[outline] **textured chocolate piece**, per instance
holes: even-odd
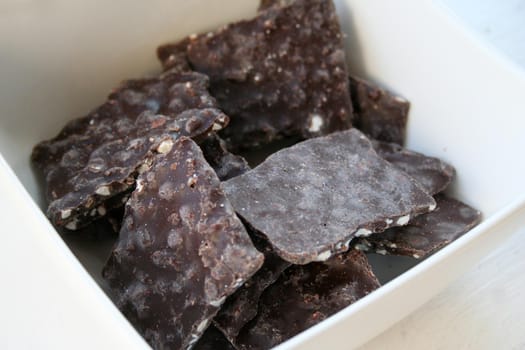
[[[110,238],[114,238],[118,235],[122,221],[122,215],[116,215],[111,213],[92,222],[87,225],[73,232],[64,228],[60,228],[57,230],[61,235],[69,240],[73,239],[77,242],[96,242]],[[113,211],[122,212],[122,207]]]
[[[416,217],[406,226],[392,228],[385,231],[366,238],[362,238],[356,241],[355,247],[361,250],[370,251],[382,254],[388,254],[411,256],[415,258],[422,258],[438,250],[467,232],[479,223],[481,219],[481,214],[480,212],[457,200],[441,195],[436,196],[437,209],[433,212]]]
[[[273,6],[279,6],[281,7],[288,6],[297,0],[261,0],[259,6],[258,11],[262,11],[267,9]]]
[[[243,157],[230,153],[227,149],[225,143],[217,134],[213,133],[204,140],[200,145],[203,152],[204,156],[208,162],[216,172],[220,180],[224,181],[244,173],[250,169],[250,168],[247,162]]]
[[[341,32],[334,6],[331,0],[298,0],[285,7],[271,7],[261,12],[253,19],[230,24],[214,32],[188,37],[187,59],[193,69],[206,74],[210,77],[210,90],[217,99],[221,109],[231,117],[231,123],[221,134],[232,149],[267,143],[276,138],[287,136],[313,137],[349,128],[351,124],[352,108],[348,91],[349,85]],[[158,53],[166,68],[171,68],[173,59],[179,60],[180,44],[171,44],[159,48]],[[173,45],[177,48],[170,55],[170,49]]]
[[[252,240],[257,249],[264,253],[265,260],[263,265],[255,275],[251,278],[232,295],[228,297],[224,305],[214,319],[215,326],[222,331],[222,332],[230,342],[234,343],[239,333],[243,327],[257,315],[258,303],[263,292],[279,278],[279,277],[291,264],[275,254],[266,240],[250,230],[249,225],[247,225],[248,230],[251,234]]]
[[[199,340],[194,346],[193,350],[235,350],[235,348],[224,336],[218,329],[211,325],[207,329]]]
[[[57,228],[57,232],[63,235],[68,235],[68,238],[77,236],[81,239],[83,238],[95,240],[108,238],[109,237],[116,237],[120,231],[123,219],[124,211],[124,204],[118,208],[111,210],[103,216],[102,216],[77,230],[72,231],[62,227]]]
[[[47,213],[52,222],[57,226],[64,226],[70,229],[76,229],[101,216],[114,207],[122,206],[135,183],[135,178],[142,168],[149,164],[163,146],[158,142],[162,135],[168,133],[175,137],[183,135],[197,137],[207,134],[211,130],[218,130],[226,124],[228,119],[220,110],[216,109],[216,102],[207,92],[208,78],[198,73],[188,73],[180,74],[169,72],[155,78],[127,81],[111,94],[106,102],[85,117],[71,121],[54,139],[40,143],[33,151],[32,158],[35,164],[43,171],[47,187],[47,198],[50,203]]]
[[[405,142],[406,128],[410,104],[407,100],[388,91],[379,87],[371,82],[355,77],[350,77],[350,86],[353,106],[355,115],[354,126],[359,129],[372,138],[382,141],[396,143],[402,146]]]
[[[172,148],[158,157],[151,169],[138,176],[136,188],[126,206],[124,221],[118,241],[103,272],[115,294],[117,305],[154,348],[188,348],[193,346],[208,326],[226,298],[255,273],[263,264],[263,255],[255,249],[245,229],[224,194],[219,179],[205,160],[200,149],[190,138],[182,137],[172,142]]]
[[[186,72],[192,70],[188,61],[186,53],[190,40],[189,38],[185,38],[180,41],[175,43],[168,44],[161,46],[157,49],[157,55],[159,59],[162,63],[164,71],[165,70],[180,72]]]
[[[273,154],[257,167],[250,171],[223,183],[227,195],[237,212],[255,229],[267,238],[277,254],[289,262],[300,264],[325,260],[334,254],[346,251],[352,238],[382,231],[389,227],[405,225],[411,217],[424,213],[435,208],[435,203],[432,197],[425,193],[416,181],[378,156],[367,138],[355,128],[302,142]]]
[[[405,149],[396,144],[376,141],[372,141],[374,148],[379,155],[417,180],[427,192],[432,195],[442,192],[451,182],[455,174],[454,167],[438,158],[426,156],[416,152]]]
[[[366,256],[362,253],[352,249],[350,252],[336,256],[325,262],[293,266],[284,272],[281,278],[265,291],[259,303],[259,314],[241,332],[236,341],[235,345],[241,349],[268,349],[288,339],[325,319],[368,294],[380,286],[369,265]]]

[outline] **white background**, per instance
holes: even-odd
[[[525,230],[522,230],[473,269],[415,312],[365,345],[359,350],[401,349],[525,349]],[[525,0],[439,0],[473,31],[525,70]],[[516,161],[525,161],[522,156],[523,150],[516,150]],[[515,103],[525,103],[525,90],[523,100]],[[494,183],[494,187],[506,185]]]

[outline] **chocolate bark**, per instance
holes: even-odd
[[[404,148],[396,144],[377,141],[372,141],[375,150],[380,156],[408,174],[418,181],[427,192],[432,195],[442,192],[451,182],[455,174],[454,167],[438,158],[426,156],[422,154]]]
[[[359,129],[372,138],[382,141],[396,143],[402,146],[405,141],[406,129],[409,109],[410,105],[407,100],[384,89],[383,89],[372,83],[356,77],[350,77],[350,86],[353,106],[355,115],[354,126]]]
[[[279,280],[265,291],[259,303],[259,314],[241,332],[237,338],[235,345],[240,349],[268,349],[288,339],[325,319],[368,294],[380,286],[369,265],[366,256],[360,252],[353,250],[347,253],[336,256],[325,262],[313,263],[306,265],[296,265],[285,271]]]
[[[124,210],[123,205],[122,207],[112,210],[99,218],[91,222],[87,225],[73,232],[64,228],[59,228],[57,231],[62,235],[68,235],[68,238],[76,236],[81,240],[84,239],[95,241],[108,238],[109,237],[116,237],[120,230],[123,218]]]
[[[422,258],[436,251],[466,233],[479,223],[481,219],[481,213],[477,210],[457,200],[449,198],[444,195],[436,196],[437,209],[430,213],[415,217],[407,226],[392,228],[380,233],[356,241],[356,248],[381,254],[389,254],[411,256],[415,258]]]
[[[162,145],[159,141],[162,135],[201,137],[211,131],[221,129],[229,120],[216,106],[215,100],[207,92],[208,78],[198,73],[186,73],[180,74],[169,72],[156,78],[133,80],[124,83],[110,95],[105,103],[86,116],[69,122],[57,137],[49,141],[45,141],[36,146],[32,155],[32,160],[44,173],[47,190],[47,198],[50,203],[47,212],[48,216],[56,226],[63,226],[72,230],[77,229],[101,216],[113,208],[122,206],[134,186],[136,177],[142,168],[149,165]]]
[[[278,6],[282,7],[284,6],[288,6],[297,0],[261,0],[259,6],[258,11],[262,11],[265,10],[270,7],[274,6]]]
[[[244,173],[250,169],[250,168],[247,162],[243,157],[233,154],[227,150],[225,142],[217,134],[213,133],[204,140],[200,145],[205,158],[215,171],[221,181],[224,181]]]
[[[192,69],[188,61],[186,52],[190,41],[189,37],[183,39],[179,42],[167,44],[159,47],[157,50],[157,55],[162,64],[164,70],[174,71],[179,72],[184,72],[191,71]]]
[[[186,58],[193,69],[208,75],[211,81],[210,90],[217,99],[220,106],[231,118],[231,124],[221,134],[233,149],[263,144],[284,136],[297,136],[308,138],[351,127],[352,107],[348,91],[349,85],[341,32],[334,6],[331,0],[296,0],[288,6],[271,7],[261,12],[253,19],[230,24],[216,31],[188,37]],[[166,69],[172,68],[174,60],[180,60],[180,44],[169,44],[158,49],[158,54]]]
[[[244,174],[224,182],[225,192],[239,215],[267,239],[280,257],[292,263],[301,264],[325,260],[334,254],[346,251],[352,238],[382,231],[391,226],[405,225],[414,216],[435,209],[435,201],[420,186],[416,181],[377,155],[368,139],[357,128],[325,136],[308,140],[282,150],[272,155],[256,168]]]
[[[263,255],[256,250],[244,228],[224,194],[220,182],[215,173],[205,160],[200,149],[190,138],[182,137],[177,140],[168,137],[162,140],[167,144],[165,154],[158,156],[152,168],[139,175],[136,188],[126,206],[124,221],[118,241],[104,269],[103,275],[115,293],[117,305],[150,344],[155,348],[191,348],[204,332],[227,297],[255,273],[263,263]]]
[[[228,340],[233,343],[237,337],[242,328],[257,315],[258,302],[263,292],[278,279],[284,270],[292,265],[275,254],[264,238],[260,237],[247,226],[255,246],[260,251],[264,253],[265,260],[263,265],[255,275],[251,278],[232,295],[228,297],[224,305],[214,319],[214,325],[221,330]]]

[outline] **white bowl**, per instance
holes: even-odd
[[[67,120],[82,115],[103,101],[108,91],[125,78],[137,77],[159,69],[154,53],[158,44],[255,14],[257,0],[221,0],[85,1],[60,0],[41,2],[7,0],[0,4],[0,218],[3,243],[0,247],[0,271],[4,281],[0,297],[0,348],[36,348],[135,349],[148,347],[112,304],[92,277],[98,278],[107,247],[86,247],[69,242],[74,254],[50,225],[40,209],[41,197],[29,160],[32,146],[42,140],[54,136]],[[351,71],[374,80],[402,94],[412,102],[408,134],[408,147],[445,159],[456,166],[458,175],[450,193],[484,212],[484,221],[469,233],[353,305],[280,346],[284,349],[304,349],[352,347],[363,343],[414,310],[474,264],[525,222],[525,162],[521,161],[519,152],[525,149],[524,127],[525,105],[522,100],[525,83],[525,73],[479,43],[440,7],[428,0],[338,0],[337,5],[347,39]]]

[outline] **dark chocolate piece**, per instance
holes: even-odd
[[[429,194],[434,195],[443,191],[451,182],[455,174],[454,167],[438,158],[426,156],[416,152],[405,149],[396,144],[376,141],[372,141],[375,150],[380,156],[408,174],[418,181]]]
[[[244,173],[250,169],[250,168],[246,160],[242,157],[231,153],[227,150],[225,142],[217,134],[213,133],[204,140],[200,145],[203,152],[204,156],[208,162],[216,172],[220,180],[224,181]]]
[[[217,99],[221,109],[231,117],[231,123],[221,134],[233,149],[263,144],[285,136],[298,136],[306,138],[322,135],[335,131],[347,129],[351,126],[352,108],[349,93],[349,85],[341,32],[334,6],[331,0],[298,0],[286,7],[273,7],[261,12],[253,19],[230,24],[214,32],[188,37],[187,59],[193,69],[206,74],[210,77],[210,90]],[[177,49],[170,54],[170,45],[159,47],[158,53],[166,68],[172,68],[172,62],[166,58],[180,59],[179,51],[182,44],[173,44]]]
[[[173,145],[157,158],[151,169],[138,176],[136,188],[126,206],[124,221],[118,241],[103,272],[115,294],[118,306],[154,348],[190,348],[204,332],[227,297],[255,273],[263,264],[263,255],[255,249],[245,229],[224,194],[219,179],[205,160],[200,149],[190,138],[182,137],[177,140],[166,138],[162,141]]]
[[[252,240],[257,249],[264,253],[265,260],[261,269],[232,295],[228,297],[224,305],[214,319],[214,323],[217,328],[221,330],[228,340],[233,343],[237,337],[242,328],[257,315],[258,302],[263,292],[278,279],[285,269],[291,266],[290,263],[280,258],[271,248],[264,238],[256,236],[258,235],[251,231],[248,224],[248,230],[251,234]]]
[[[112,208],[122,206],[134,185],[137,174],[152,161],[158,151],[162,153],[162,145],[159,141],[162,135],[168,133],[175,137],[182,136],[200,137],[212,130],[218,130],[226,124],[228,119],[216,106],[215,100],[207,92],[208,80],[204,75],[197,73],[178,74],[169,72],[155,78],[127,81],[110,95],[107,102],[86,116],[72,121],[52,140],[43,142],[36,146],[32,155],[33,162],[44,172],[47,188],[47,198],[50,203],[47,213],[53,224],[74,230],[101,216]]]
[[[89,223],[89,224],[73,232],[64,228],[59,228],[57,231],[65,238],[69,241],[73,240],[81,244],[85,242],[97,242],[117,237],[122,221],[122,217],[118,222],[111,214],[107,215]],[[121,211],[119,207],[118,211]]]
[[[225,337],[217,328],[212,325],[211,324],[195,345],[193,350],[235,350],[235,348]]]
[[[188,61],[186,53],[190,40],[189,38],[185,38],[180,41],[175,43],[168,44],[161,46],[157,49],[157,55],[159,59],[162,63],[164,70],[183,72],[192,71]]]
[[[91,222],[87,225],[73,232],[65,228],[59,228],[58,232],[64,235],[68,235],[72,234],[84,237],[83,238],[97,240],[109,237],[116,237],[120,231],[123,219],[124,211],[124,206],[112,210],[96,220]]]
[[[350,77],[350,85],[353,107],[355,115],[354,126],[359,129],[372,138],[382,141],[396,143],[402,146],[405,142],[406,128],[410,104],[407,100],[384,89],[383,89],[372,83],[356,77]]]
[[[467,232],[479,223],[481,219],[481,213],[465,204],[457,200],[441,195],[436,196],[437,209],[433,212],[416,217],[406,226],[393,228],[366,238],[358,239],[355,244],[356,249],[374,252],[381,254],[389,254],[409,256],[416,258],[422,258],[438,250]]]
[[[377,155],[368,139],[357,128],[302,142],[273,154],[257,167],[250,171],[223,183],[227,195],[237,212],[255,229],[267,238],[279,256],[292,263],[305,264],[314,261],[324,261],[334,254],[346,251],[353,236],[365,236],[375,232],[380,232],[389,227],[407,224],[410,218],[434,209],[435,203],[432,197],[425,193],[416,181]]]
[[[278,6],[283,7],[288,6],[297,0],[261,0],[258,9],[258,11],[263,11],[273,6]]]
[[[336,256],[325,262],[293,266],[284,272],[280,279],[265,291],[259,303],[259,313],[241,332],[237,338],[235,345],[241,349],[268,349],[288,339],[325,319],[370,293],[380,286],[369,265],[366,256],[362,253],[352,249],[350,252]]]

